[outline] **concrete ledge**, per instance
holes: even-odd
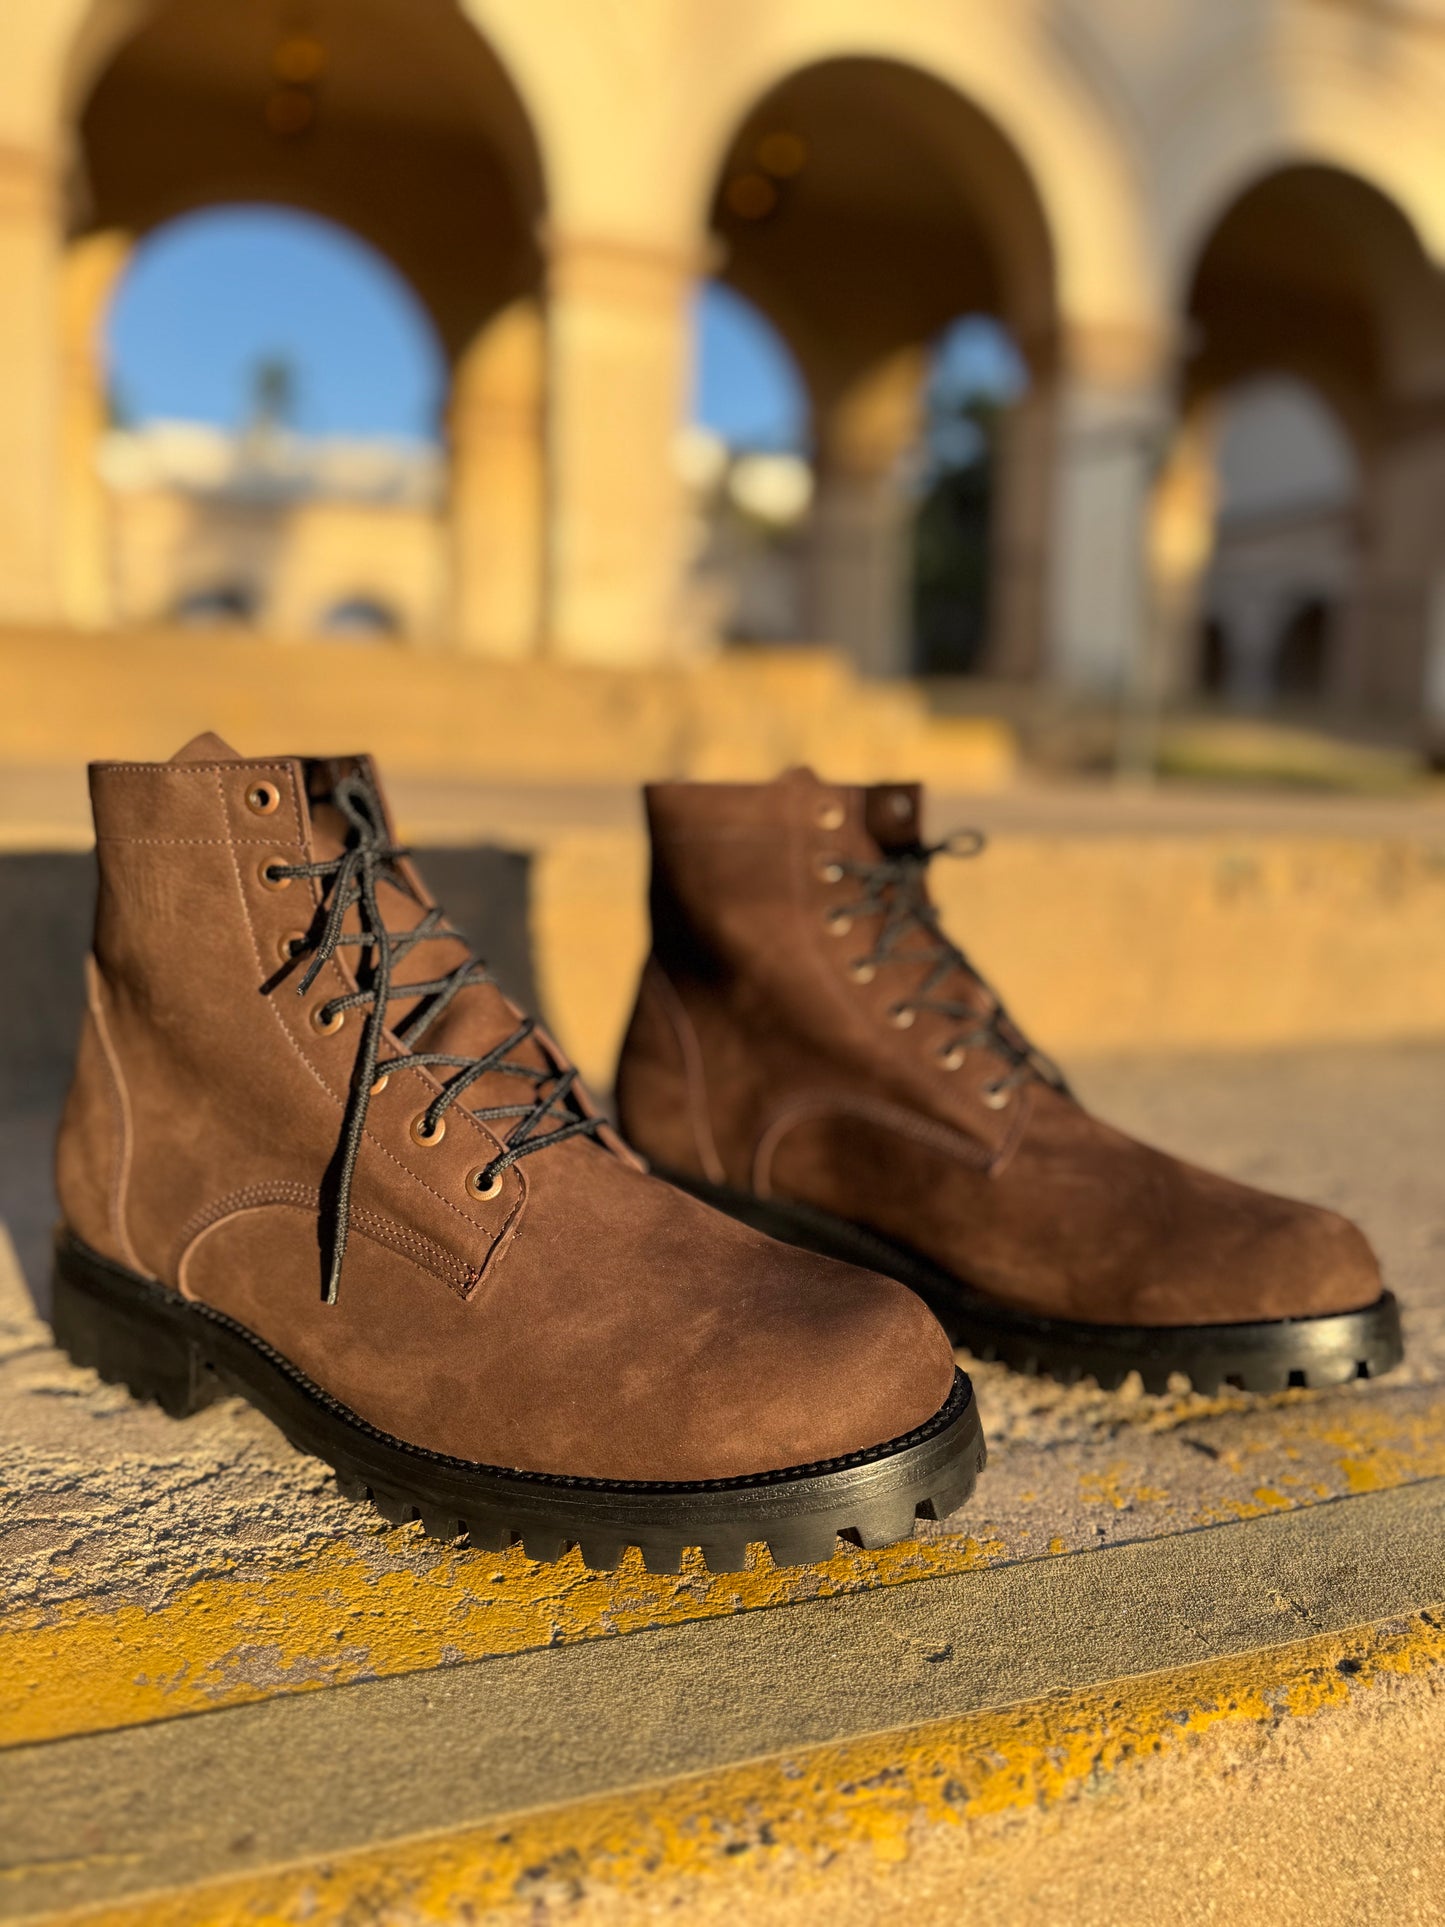
[[[1441,1557],[1445,1480],[1172,1538],[651,1632],[647,1637],[510,1658],[10,1752],[0,1764],[0,1800],[25,1818],[0,1847],[0,1916],[18,1918],[230,1879],[229,1888],[188,1893],[172,1911],[153,1898],[106,1918],[153,1922],[242,1917],[316,1922],[378,1916],[382,1898],[410,1892],[408,1919],[446,1921],[518,1898],[519,1883],[559,1866],[635,1893],[657,1874],[728,1877],[738,1840],[766,1852],[881,1844],[917,1825],[1049,1804],[1220,1723],[1306,1718],[1391,1674],[1433,1671],[1445,1660]],[[518,1821],[534,1807],[611,1798],[610,1804]]]

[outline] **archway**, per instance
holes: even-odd
[[[319,609],[370,577],[398,611],[394,629],[415,639],[435,630],[446,549],[439,411],[446,360],[423,307],[387,260],[344,228],[289,208],[228,206],[196,211],[151,231],[132,253],[104,319],[100,363],[111,422],[98,447],[112,619],[122,624],[204,619],[210,583],[239,572],[248,584],[247,608],[228,612],[264,631],[313,632]]]
[[[747,297],[778,329],[801,369],[811,403],[816,492],[811,534],[808,631],[842,644],[867,671],[899,673],[914,667],[910,617],[911,527],[931,346],[947,325],[964,315],[990,316],[1008,330],[1030,372],[1035,407],[1045,405],[1056,354],[1053,253],[1037,193],[1014,147],[982,112],[934,76],[894,61],[851,57],[825,61],[791,75],[755,106],[738,129],[719,173],[711,220],[721,252],[720,279]],[[1010,426],[1001,438],[1000,509],[993,536],[991,623],[985,658],[996,668],[1027,674],[1039,660],[1041,609],[1038,562],[1048,510],[1043,440]]]
[[[1331,165],[1299,164],[1277,169],[1246,188],[1220,216],[1201,251],[1187,299],[1191,342],[1182,389],[1187,420],[1217,414],[1252,446],[1257,478],[1265,449],[1294,451],[1296,507],[1313,518],[1309,567],[1319,579],[1262,614],[1270,544],[1277,563],[1305,538],[1296,524],[1292,539],[1255,518],[1261,596],[1255,600],[1253,658],[1277,664],[1287,628],[1309,605],[1328,604],[1327,637],[1318,610],[1306,619],[1321,630],[1314,645],[1293,644],[1295,664],[1313,648],[1321,695],[1354,707],[1404,714],[1416,713],[1426,675],[1430,608],[1445,523],[1445,430],[1441,426],[1441,345],[1445,340],[1445,286],[1402,211],[1374,186]],[[1279,679],[1247,675],[1254,701],[1266,700]],[[1310,507],[1310,465],[1324,481],[1324,497]]]
[[[76,253],[97,236],[138,238],[187,211],[220,204],[270,202],[319,214],[358,235],[393,263],[430,314],[452,373],[453,400],[447,418],[452,450],[450,608],[437,611],[437,628],[466,647],[491,648],[499,601],[513,629],[499,644],[510,653],[535,642],[541,604],[540,348],[524,357],[529,406],[516,407],[516,357],[488,353],[490,330],[522,309],[531,343],[540,344],[538,231],[545,198],[539,154],[525,111],[503,66],[455,0],[349,0],[344,9],[312,0],[291,7],[246,0],[160,0],[131,11],[132,28],[89,82],[77,107],[78,168],[70,203]],[[491,528],[496,467],[528,473],[537,500],[511,512],[503,543]],[[517,580],[499,581],[499,549]]]

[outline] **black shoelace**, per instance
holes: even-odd
[[[941,1045],[939,1057],[960,1059],[969,1050],[983,1049],[1004,1060],[1005,1073],[983,1088],[986,1100],[999,1107],[1014,1089],[1034,1077],[1068,1096],[1069,1088],[1059,1068],[1026,1038],[988,983],[940,927],[938,909],[927,899],[926,882],[927,867],[938,855],[967,859],[981,854],[987,840],[981,831],[954,832],[936,844],[913,843],[890,852],[880,862],[864,863],[841,857],[828,859],[845,875],[859,879],[865,893],[856,901],[835,906],[833,917],[881,917],[874,948],[853,961],[855,966],[874,970],[890,964],[931,965],[915,993],[892,1004],[893,1015],[929,1012],[966,1026]],[[938,994],[955,972],[963,971],[983,990],[989,1001],[985,1008]],[[913,943],[902,949],[903,940],[921,929],[930,941],[926,946]]]
[[[434,1138],[445,1114],[477,1080],[493,1072],[521,1079],[532,1087],[527,1101],[468,1110],[484,1122],[515,1120],[502,1148],[476,1176],[480,1196],[516,1161],[570,1138],[597,1135],[606,1120],[581,1113],[572,1100],[577,1070],[511,1061],[510,1054],[534,1035],[536,1019],[527,1018],[480,1058],[411,1049],[466,988],[495,981],[480,960],[470,954],[447,975],[421,982],[394,983],[394,969],[417,945],[436,938],[460,938],[437,908],[428,909],[414,928],[398,933],[387,930],[378,899],[378,885],[385,882],[416,902],[416,895],[395,862],[410,852],[388,842],[380,800],[364,775],[351,774],[338,781],[330,797],[349,825],[347,846],[339,856],[322,862],[269,865],[273,878],[315,879],[323,886],[322,908],[311,932],[293,946],[293,955],[312,957],[296,988],[304,997],[325,965],[343,947],[354,946],[370,953],[357,961],[358,990],[329,1000],[316,1014],[321,1022],[352,1008],[368,1011],[353,1070],[342,1135],[331,1177],[334,1193],[326,1258],[325,1302],[336,1302],[348,1235],[352,1182],[377,1078],[414,1068],[455,1072],[427,1107],[417,1128]],[[390,1001],[400,998],[417,1001],[417,1008],[396,1034],[406,1050],[383,1061],[380,1056]],[[344,919],[356,908],[361,930],[347,933]]]

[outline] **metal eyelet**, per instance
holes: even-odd
[[[334,1009],[326,1002],[314,1007],[310,1014],[311,1027],[320,1034],[327,1035],[333,1034],[345,1026],[346,1012],[342,1009]]]
[[[258,781],[247,790],[245,800],[247,808],[260,817],[274,813],[279,806],[281,798],[279,789],[274,784],[264,781]]]
[[[503,1177],[501,1173],[494,1174],[489,1181],[486,1177],[486,1167],[479,1167],[468,1174],[466,1181],[467,1190],[472,1197],[481,1201],[488,1201],[499,1195],[503,1188]]]
[[[829,831],[835,831],[843,826],[846,813],[841,803],[831,800],[823,803],[818,810],[816,820],[820,828]]]
[[[842,881],[845,873],[842,863],[835,856],[820,856],[815,866],[815,872],[820,881],[831,884]]]
[[[297,931],[286,934],[278,940],[277,951],[282,963],[290,963],[295,961],[306,939],[305,933]]]
[[[826,926],[830,934],[840,938],[847,935],[852,930],[852,918],[845,912],[838,911],[830,913],[825,920]]]
[[[286,860],[273,853],[262,859],[258,867],[258,876],[263,887],[274,892],[279,892],[289,888],[294,880],[291,876],[273,876],[270,872]]]
[[[895,1027],[901,1029],[911,1028],[915,1022],[917,1013],[913,1008],[906,1006],[894,1006],[888,1013],[888,1021]]]
[[[370,1095],[375,1096],[380,1095],[385,1089],[389,1082],[389,1073],[383,1072],[373,1081],[370,1087]]]
[[[895,791],[890,794],[887,805],[889,812],[895,820],[903,822],[913,815],[913,799],[904,791]]]
[[[427,1129],[427,1116],[424,1112],[417,1115],[412,1121],[410,1127],[410,1134],[414,1142],[425,1148],[430,1148],[438,1144],[445,1135],[446,1127],[445,1118],[439,1117],[431,1129]]]
[[[960,1069],[966,1060],[966,1052],[962,1047],[954,1046],[939,1051],[938,1060],[942,1068],[951,1072]]]
[[[876,967],[866,959],[854,959],[847,966],[848,975],[855,984],[864,985],[872,982],[876,976]]]
[[[983,1103],[991,1110],[1000,1111],[1008,1105],[1012,1091],[991,1085],[985,1087],[981,1093]]]

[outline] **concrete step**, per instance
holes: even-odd
[[[1445,1054],[1439,1049],[1114,1063],[1089,1066],[1085,1087],[1110,1113],[1188,1153],[1360,1213],[1403,1300],[1409,1359],[1380,1384],[1262,1399],[1062,1388],[974,1367],[994,1456],[967,1511],[884,1553],[843,1547],[825,1564],[778,1573],[761,1554],[747,1573],[607,1574],[436,1545],[353,1506],[249,1408],[231,1401],[179,1425],[71,1366],[52,1350],[11,1266],[0,1285],[0,1548],[7,1575],[0,1653],[0,1917],[194,1927],[203,1922],[633,1921],[652,1918],[949,1922],[991,1906],[1006,1920],[1109,1922],[1148,1905],[1169,1920],[1432,1921],[1445,1885],[1445,1208],[1437,1152],[1445,1136]]]

